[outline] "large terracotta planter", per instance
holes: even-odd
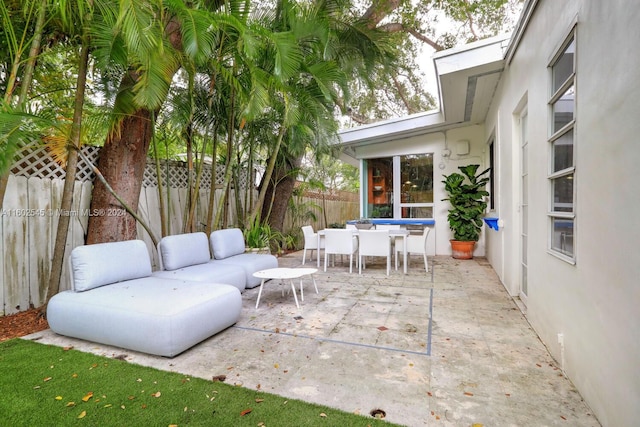
[[[464,241],[450,240],[451,245],[452,249],[452,255],[454,259],[473,259],[473,252],[476,242],[474,241]]]

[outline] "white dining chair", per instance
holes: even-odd
[[[427,239],[431,228],[425,225],[422,235],[410,235],[406,236],[406,243],[407,265],[409,264],[410,254],[419,254],[423,255],[424,263],[426,272],[429,272],[427,256]],[[395,251],[395,268],[398,269],[398,258],[399,254],[402,250],[401,244],[396,244]],[[399,243],[399,239],[398,241],[395,243]]]
[[[324,232],[325,245],[324,252],[324,270],[326,273],[328,258],[331,255],[349,255],[349,272],[351,273],[355,253],[357,252],[359,247],[357,238],[353,231],[348,229],[325,229]],[[358,267],[358,259],[356,256],[355,261]]]
[[[376,230],[398,230],[402,227],[398,224],[376,224],[375,227]],[[397,238],[393,239],[391,239],[391,254],[395,254],[396,239],[397,240],[399,239]],[[402,239],[401,237],[400,240]]]
[[[376,230],[397,230],[401,228],[402,227],[398,224],[376,224],[375,227]]]
[[[359,244],[359,274],[361,274],[364,266],[366,269],[365,260],[365,256],[371,256],[386,257],[387,264],[386,273],[388,277],[390,273],[391,255],[391,242],[389,234],[389,230],[360,230],[358,234]]]
[[[320,257],[320,250],[324,248],[324,239],[318,239],[318,234],[314,231],[312,226],[307,225],[301,227],[303,233],[304,239],[304,247],[302,265],[304,265],[306,261],[306,254],[308,249],[310,252],[310,260],[313,261],[313,250],[317,251],[317,256]],[[318,242],[320,242],[320,247],[318,247]]]

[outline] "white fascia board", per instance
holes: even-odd
[[[364,141],[376,141],[382,138],[386,140],[396,137],[402,137],[406,134],[412,134],[443,122],[443,116],[440,111],[435,110],[379,122],[347,129],[340,131],[339,134],[342,144],[347,144]]]
[[[475,42],[459,47],[445,50],[435,53],[433,59],[436,71],[438,76],[457,72],[488,64],[489,63],[503,61],[510,37],[509,35],[504,34]]]

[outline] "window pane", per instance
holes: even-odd
[[[552,68],[553,76],[553,93],[555,93],[569,77],[573,73],[574,67],[575,40],[573,39],[559,58]]]
[[[574,234],[574,219],[568,219],[552,218],[553,223],[552,249],[569,256],[573,256],[574,250],[573,238]]]
[[[553,112],[553,133],[554,133],[573,120],[574,116],[574,108],[575,92],[573,84],[563,94],[552,106]]]
[[[553,187],[553,193],[554,199],[552,210],[555,212],[573,212],[573,174],[558,178],[552,179]]]
[[[391,218],[393,214],[393,161],[391,157],[386,158],[372,159],[367,161],[367,187],[366,191],[367,197],[367,205],[366,216],[373,218]]]
[[[400,157],[402,186],[401,184],[401,203],[433,203],[433,154],[422,154],[420,155],[406,155]]]
[[[553,142],[553,157],[554,161],[553,166],[553,172],[557,172],[571,167],[574,165],[573,160],[573,129],[572,129]]]
[[[433,218],[433,206],[424,207],[420,206],[416,206],[414,207],[402,207],[401,212],[403,218]]]

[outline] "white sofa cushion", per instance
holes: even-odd
[[[232,228],[230,229],[216,230],[211,233],[210,242],[213,254],[213,258],[217,260],[228,258],[235,255],[243,254],[245,251],[245,246],[244,237],[241,230],[237,228]]]
[[[231,266],[235,266],[244,270],[246,279],[245,287],[248,289],[256,287],[261,284],[261,279],[254,277],[253,273],[262,270],[274,268],[278,268],[278,261],[275,256],[268,254],[246,253],[218,260],[214,260],[211,262],[215,265],[225,264]]]
[[[52,330],[59,334],[161,356],[172,357],[215,334],[236,323],[241,314],[242,298],[237,288],[224,284],[185,281],[155,277],[147,277],[100,287],[86,292],[61,292],[52,297],[47,310],[47,319]]]
[[[153,272],[152,276],[157,277],[186,280],[191,281],[217,283],[223,283],[232,285],[242,292],[245,290],[246,282],[246,274],[243,267],[230,264],[220,264],[213,260],[207,263],[199,264],[185,267],[174,270],[162,270]]]
[[[171,271],[194,265],[208,263],[211,259],[209,248],[209,243],[206,234],[202,232],[191,233],[168,236],[162,238],[158,245],[158,251],[160,256],[163,269]]]
[[[144,242],[139,239],[119,242],[112,242],[74,247],[70,258],[72,273],[72,289],[77,292],[85,291],[102,286],[123,281],[150,276],[152,272],[151,263],[148,250]]]

